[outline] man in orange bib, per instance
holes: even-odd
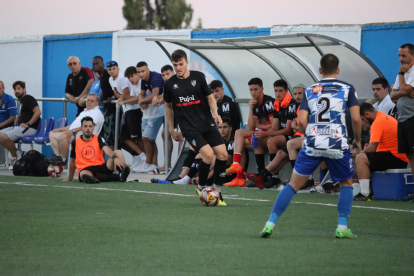
[[[86,116],[81,121],[81,129],[84,134],[72,141],[71,161],[69,169],[69,174],[68,181],[72,181],[75,170],[76,168],[79,173],[79,181],[90,184],[95,184],[101,182],[126,182],[128,176],[130,172],[130,168],[125,165],[125,160],[121,150],[112,151],[108,146],[102,137],[93,134],[94,126],[93,118]],[[106,162],[105,162],[103,153],[110,157]],[[117,167],[120,171],[119,175],[113,173]]]
[[[362,103],[360,106],[360,114],[363,121],[367,124],[371,125],[371,134],[370,141],[363,151],[356,156],[355,163],[361,189],[360,193],[354,197],[354,200],[359,201],[370,201],[374,198],[371,190],[370,192],[370,180],[371,172],[380,171],[384,171],[390,169],[400,169],[407,168],[408,163],[408,159],[406,155],[402,153],[398,153],[398,121],[391,116],[376,110],[370,103]]]

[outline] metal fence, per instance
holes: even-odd
[[[121,107],[117,104],[117,100],[114,100],[110,102],[116,105],[115,127],[115,129],[114,150],[117,150],[119,147],[119,132],[120,128],[119,124],[120,120],[120,109]],[[67,119],[67,105],[69,101],[65,98],[34,98],[38,101],[43,102],[62,102],[63,108],[63,117]],[[164,153],[164,159],[166,171],[167,174],[169,166],[168,153],[168,139],[164,139],[165,152]],[[164,125],[165,129],[165,133],[168,134],[168,123],[165,115]],[[18,113],[20,113],[20,104],[19,100],[15,98],[16,103],[17,107]]]

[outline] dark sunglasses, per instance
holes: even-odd
[[[113,61],[110,61],[106,63],[107,68],[109,66],[117,65],[117,62]]]
[[[72,66],[72,65],[74,66],[79,63],[77,62],[71,62],[73,63],[68,63],[68,66]]]

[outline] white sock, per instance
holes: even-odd
[[[275,227],[275,223],[269,222],[270,221],[266,222],[266,225],[264,226],[272,225],[272,227]]]
[[[65,162],[67,158],[62,158],[62,161]]]
[[[343,231],[347,230],[347,226],[345,225],[338,225],[337,227],[341,230]]]
[[[276,175],[272,175],[273,178],[279,178],[279,175],[277,173]]]
[[[141,160],[145,161],[146,160],[146,156],[145,152],[143,152],[138,156],[142,159]]]
[[[56,154],[56,156],[62,156],[60,154]]]
[[[370,180],[368,179],[360,179],[359,181],[361,190],[360,193],[365,196],[368,196],[370,194],[369,183]]]
[[[221,192],[221,186],[214,184],[213,185],[214,190],[215,188],[220,194]]]
[[[207,186],[202,186],[198,184],[197,187],[197,189],[202,190]]]
[[[183,178],[172,182],[175,184],[188,184],[188,182],[190,179],[191,178],[187,175]]]
[[[309,176],[309,180],[312,180],[313,179],[313,175],[312,174]]]

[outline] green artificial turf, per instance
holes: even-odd
[[[333,238],[337,222],[337,207],[310,204],[308,203],[336,204],[337,196],[318,194],[297,194],[288,209],[279,220],[270,239],[259,239],[259,234],[268,218],[277,194],[276,190],[259,190],[222,187],[228,207],[203,207],[195,194],[195,186],[136,183],[102,183],[98,185],[87,185],[76,182],[63,182],[58,179],[2,176],[0,187],[0,275],[414,275],[414,212],[414,203],[384,201],[358,202],[353,205],[403,210],[399,211],[353,208],[349,226],[359,238],[355,240],[340,240]],[[33,185],[5,184],[16,182],[28,183]],[[170,195],[172,193],[189,196]]]

